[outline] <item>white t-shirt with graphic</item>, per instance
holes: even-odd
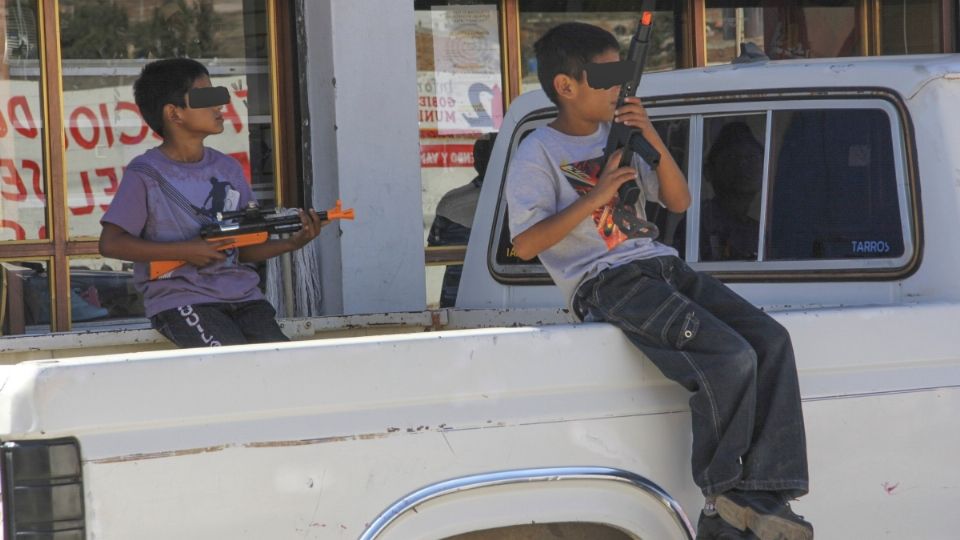
[[[594,134],[585,136],[571,136],[546,126],[537,129],[522,141],[509,165],[506,181],[506,194],[511,240],[537,223],[560,212],[594,187],[603,167],[603,153],[609,130],[609,124],[602,124]],[[616,197],[581,222],[561,241],[539,254],[539,258],[569,303],[580,284],[607,269],[632,261],[667,255],[678,255],[675,249],[645,237],[630,237],[617,225],[625,219],[645,219],[644,204],[647,200],[659,203],[659,183],[656,173],[638,157],[634,155],[634,164],[639,170],[642,195],[636,205],[624,206]]]

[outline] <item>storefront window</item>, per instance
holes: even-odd
[[[207,65],[214,85],[228,87],[233,101],[223,108],[227,131],[206,141],[207,145],[237,158],[262,205],[273,206],[276,198],[272,88],[269,55],[267,0],[64,0],[45,4],[32,0],[0,0],[0,241],[6,251],[0,252],[0,330],[4,335],[65,330],[75,324],[81,327],[143,321],[142,301],[133,290],[131,263],[95,257],[100,218],[110,205],[129,161],[161,141],[144,123],[132,97],[132,84],[145,64],[156,58],[192,57]],[[56,6],[59,26],[41,28],[45,6]],[[62,61],[58,66],[52,45],[58,41]],[[48,119],[44,113],[45,102],[54,104]],[[61,155],[60,132],[64,137],[66,152]]]
[[[419,125],[424,234],[428,263],[426,271],[427,305],[432,307],[452,305],[459,280],[459,265],[446,263],[462,258],[462,249],[467,243],[479,194],[483,170],[493,136],[499,130],[503,116],[503,87],[500,38],[500,13],[497,1],[415,0],[415,6]]]
[[[858,23],[858,0],[705,0],[706,64],[728,63],[741,54],[741,44],[753,43],[771,59],[857,56],[863,54],[861,27]]]
[[[42,333],[51,331],[51,297],[52,291],[49,275],[50,264],[48,260],[7,260],[0,263],[0,336],[18,335],[32,333]]]
[[[72,329],[87,329],[99,326],[146,322],[141,295],[134,288],[132,278],[132,262],[95,257],[71,257],[69,261],[70,269],[70,298]]]
[[[42,92],[40,73],[40,50],[38,41],[37,2],[0,0],[0,242],[41,240],[48,239],[44,163]]]
[[[880,54],[886,55],[901,54],[922,54],[943,52],[942,37],[942,0],[882,0],[880,4]]]
[[[640,6],[640,2],[633,0],[611,0],[584,2],[572,0],[557,1],[551,0],[519,0],[521,71],[522,77],[521,92],[540,89],[537,73],[534,43],[550,28],[565,22],[580,22],[592,24],[606,29],[615,35],[621,46],[621,52],[625,55],[637,26]],[[686,2],[656,1],[650,48],[647,55],[645,71],[663,71],[677,68],[683,53],[683,43],[681,26]]]

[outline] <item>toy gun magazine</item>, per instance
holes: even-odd
[[[243,210],[217,213],[217,221],[203,226],[200,231],[200,236],[210,242],[228,240],[232,242],[216,248],[221,251],[267,242],[271,234],[284,234],[298,232],[303,226],[298,214],[282,213],[275,209],[262,210],[255,204]],[[159,260],[149,262],[149,280],[168,278],[173,271],[189,263],[181,260]],[[354,220],[354,209],[342,209],[342,204],[339,199],[333,209],[317,212],[320,219],[326,221],[338,219]]]

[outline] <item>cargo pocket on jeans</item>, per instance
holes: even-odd
[[[676,339],[675,346],[678,350],[683,349],[690,341],[696,337],[700,323],[695,311],[690,310],[685,316],[681,327]]]

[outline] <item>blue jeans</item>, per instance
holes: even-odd
[[[790,336],[783,326],[708,274],[695,272],[681,259],[671,256],[636,261],[604,271],[580,286],[573,305],[589,319],[606,321],[618,327],[666,376],[689,390],[693,437],[692,460],[693,479],[706,495],[716,495],[732,489],[776,491],[795,498],[808,492],[808,479],[805,435],[794,355]]]
[[[151,317],[151,323],[154,328],[181,348],[226,346],[239,344],[289,341],[275,320],[276,313],[272,305],[264,299],[246,302],[228,303],[210,303],[187,305],[163,311]]]

